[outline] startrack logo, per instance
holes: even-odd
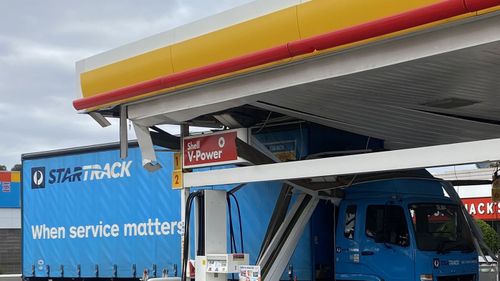
[[[121,162],[107,163],[103,166],[97,164],[73,167],[67,167],[52,169],[48,171],[47,184],[55,184],[88,181],[93,181],[107,179],[114,179],[127,177],[131,177],[130,168],[132,161],[123,161]],[[45,167],[39,167],[35,168],[32,168],[32,188],[44,188],[46,178]]]
[[[45,188],[45,167],[35,167],[31,169],[31,185],[33,189],[44,188]]]

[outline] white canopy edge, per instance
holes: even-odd
[[[483,162],[500,160],[500,139],[486,140],[415,148],[336,157],[288,162],[253,166],[232,168],[199,172],[184,173],[184,187],[191,187],[232,184],[295,179],[354,174],[434,167]]]

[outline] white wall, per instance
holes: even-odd
[[[0,229],[20,229],[21,227],[21,209],[19,208],[0,208]]]
[[[491,185],[472,185],[470,186],[459,186],[455,187],[458,193],[461,198],[470,198],[487,197],[491,197]]]

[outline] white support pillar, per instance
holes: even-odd
[[[275,259],[271,263],[267,262],[268,269],[263,281],[279,281],[293,253],[294,252],[306,225],[309,221],[319,201],[319,197],[311,197],[304,209],[298,210],[300,213],[297,220],[293,225],[289,234],[285,239],[284,243],[280,249],[278,249],[278,253]],[[270,245],[269,250],[272,251],[276,244],[281,242],[282,237],[276,235]],[[277,233],[284,232],[284,228],[289,227],[284,222]],[[290,213],[285,220],[286,221],[297,215],[296,213]],[[304,195],[301,199],[299,204],[302,204],[302,201],[306,199]],[[267,250],[264,256],[268,255]]]
[[[185,229],[185,217],[186,201],[190,193],[190,189],[185,187],[180,191],[181,193],[181,205],[181,222]],[[184,161],[182,153],[183,153],[183,139],[185,136],[189,136],[189,125],[183,124],[181,125],[180,126],[180,137],[181,135],[180,142],[181,162],[181,167],[183,167],[183,161]],[[184,237],[182,234],[181,239],[181,260],[183,260],[185,254],[189,256],[189,250],[188,248],[188,253],[184,253],[183,250],[184,243],[189,243],[189,241],[184,241]],[[197,229],[195,229],[195,233],[198,233]],[[197,237],[195,237],[195,241],[197,241]],[[197,221],[198,217],[194,220]]]
[[[120,159],[124,159],[128,157],[128,140],[127,123],[128,117],[127,110],[127,106],[121,106],[120,109],[120,117],[119,121],[120,121],[119,125],[120,145]]]
[[[297,213],[300,206],[307,194],[300,194],[286,216],[278,230],[271,241],[269,245],[257,262],[258,265],[262,266],[267,263],[272,253],[277,247],[279,243],[283,238],[286,228],[291,222],[293,218],[293,216]]]

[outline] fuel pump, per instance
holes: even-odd
[[[197,203],[196,230],[197,228],[197,245],[195,263],[195,281],[223,281],[227,280],[227,274],[239,273],[239,265],[249,265],[249,255],[242,253],[228,253],[227,244],[227,209],[226,205],[227,199],[227,192],[222,190],[204,190],[197,193],[192,193],[188,198],[188,202],[186,205],[186,218],[185,243],[189,244],[189,221],[191,206],[194,198],[198,198]],[[183,261],[183,277],[182,281],[186,281],[186,257]],[[186,256],[188,255],[187,245],[184,245]]]

